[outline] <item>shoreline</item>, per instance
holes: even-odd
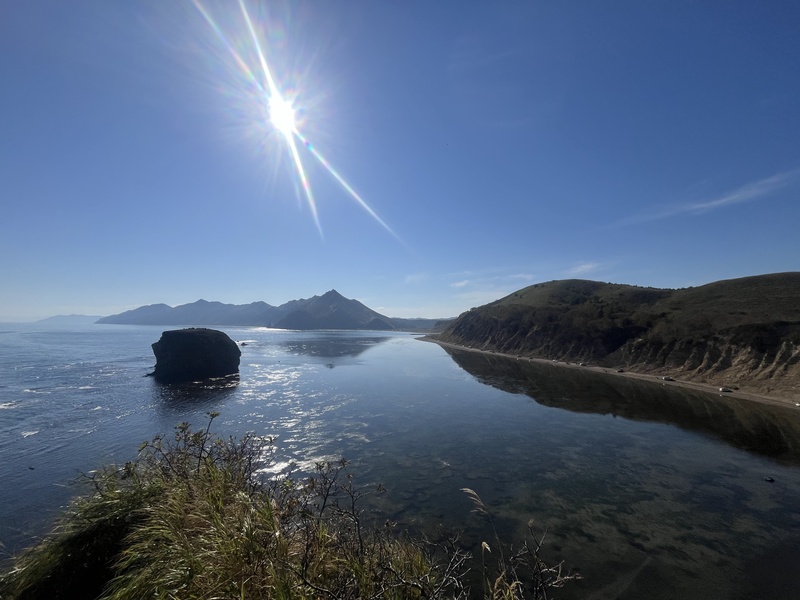
[[[467,352],[472,352],[546,365],[568,369],[576,369],[604,375],[612,375],[666,386],[670,386],[704,392],[725,398],[735,398],[778,407],[800,409],[800,401],[782,397],[735,389],[729,392],[720,392],[720,386],[706,383],[675,379],[671,381],[661,379],[662,376],[625,370],[620,372],[612,368],[579,364],[575,363],[523,356],[469,347],[442,341],[429,334],[415,339]]]

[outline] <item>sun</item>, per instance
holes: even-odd
[[[300,131],[304,125],[302,117],[298,124],[296,111],[291,99],[286,99],[272,74],[262,42],[245,4],[246,0],[237,0],[256,57],[261,68],[260,72],[247,63],[217,22],[203,5],[201,0],[190,0],[217,36],[239,70],[250,84],[252,92],[257,101],[259,119],[279,132],[283,134],[302,190],[304,194],[313,219],[321,236],[322,230],[311,185],[306,174],[299,149],[306,151],[318,161],[343,188],[354,201],[397,240],[403,242],[397,235],[376,213],[344,178],[322,155]],[[263,115],[265,101],[268,115]],[[301,97],[292,95],[292,99]]]
[[[291,103],[283,98],[279,94],[274,93],[269,102],[269,107],[270,119],[273,125],[282,133],[287,137],[291,137],[296,130],[295,117],[295,111]]]

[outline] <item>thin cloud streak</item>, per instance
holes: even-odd
[[[716,199],[684,205],[674,206],[656,214],[635,216],[619,221],[616,225],[625,225],[655,221],[683,214],[699,215],[729,206],[761,199],[768,196],[793,182],[800,174],[800,167],[792,170],[779,173],[757,181],[746,184]]]
[[[772,176],[743,186],[733,192],[715,200],[695,204],[686,208],[685,212],[689,212],[700,214],[718,208],[734,204],[738,204],[766,196],[779,189],[785,186],[800,174],[800,169],[793,169],[795,170],[777,174]]]
[[[585,262],[587,263],[582,263],[573,267],[567,271],[567,274],[572,275],[583,275],[601,269],[604,265],[600,263],[592,262]]]
[[[425,272],[419,272],[406,275],[403,281],[405,285],[406,284],[418,284],[423,283],[428,280],[429,274]]]
[[[518,272],[514,273],[489,273],[479,274],[471,272],[463,272],[459,275],[469,275],[469,278],[456,280],[449,284],[450,288],[456,289],[455,299],[464,306],[479,306],[499,299],[535,282],[535,276],[531,274]]]

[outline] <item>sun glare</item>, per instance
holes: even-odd
[[[295,112],[291,103],[277,94],[273,94],[269,102],[270,120],[275,127],[286,136],[289,137],[296,131],[295,122]]]
[[[268,47],[263,45],[245,4],[245,0],[239,0],[238,4],[253,48],[261,69],[260,74],[248,64],[220,27],[217,22],[204,7],[200,0],[191,1],[220,40],[240,71],[252,85],[253,97],[258,99],[259,106],[263,107],[263,102],[267,100],[269,124],[284,135],[297,175],[303,189],[310,212],[320,234],[322,230],[312,189],[302,162],[297,143],[298,139],[308,151],[336,180],[353,200],[378,223],[400,242],[401,240],[344,178],[311,144],[299,130],[293,103],[284,97],[267,61],[267,53]]]

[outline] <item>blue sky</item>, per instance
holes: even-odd
[[[181,304],[199,299],[277,304],[335,289],[389,316],[449,317],[536,282],[573,277],[660,287],[685,287],[727,278],[800,269],[800,4],[793,2],[350,2],[246,3],[257,46],[238,1],[0,2],[0,320],[27,320],[57,314],[109,314],[151,303]],[[285,135],[270,122],[269,97],[274,91],[294,107],[297,134]],[[313,207],[299,177],[288,139],[292,139],[311,189]],[[351,187],[343,187],[303,140]],[[272,90],[258,54],[259,46],[275,85]]]

